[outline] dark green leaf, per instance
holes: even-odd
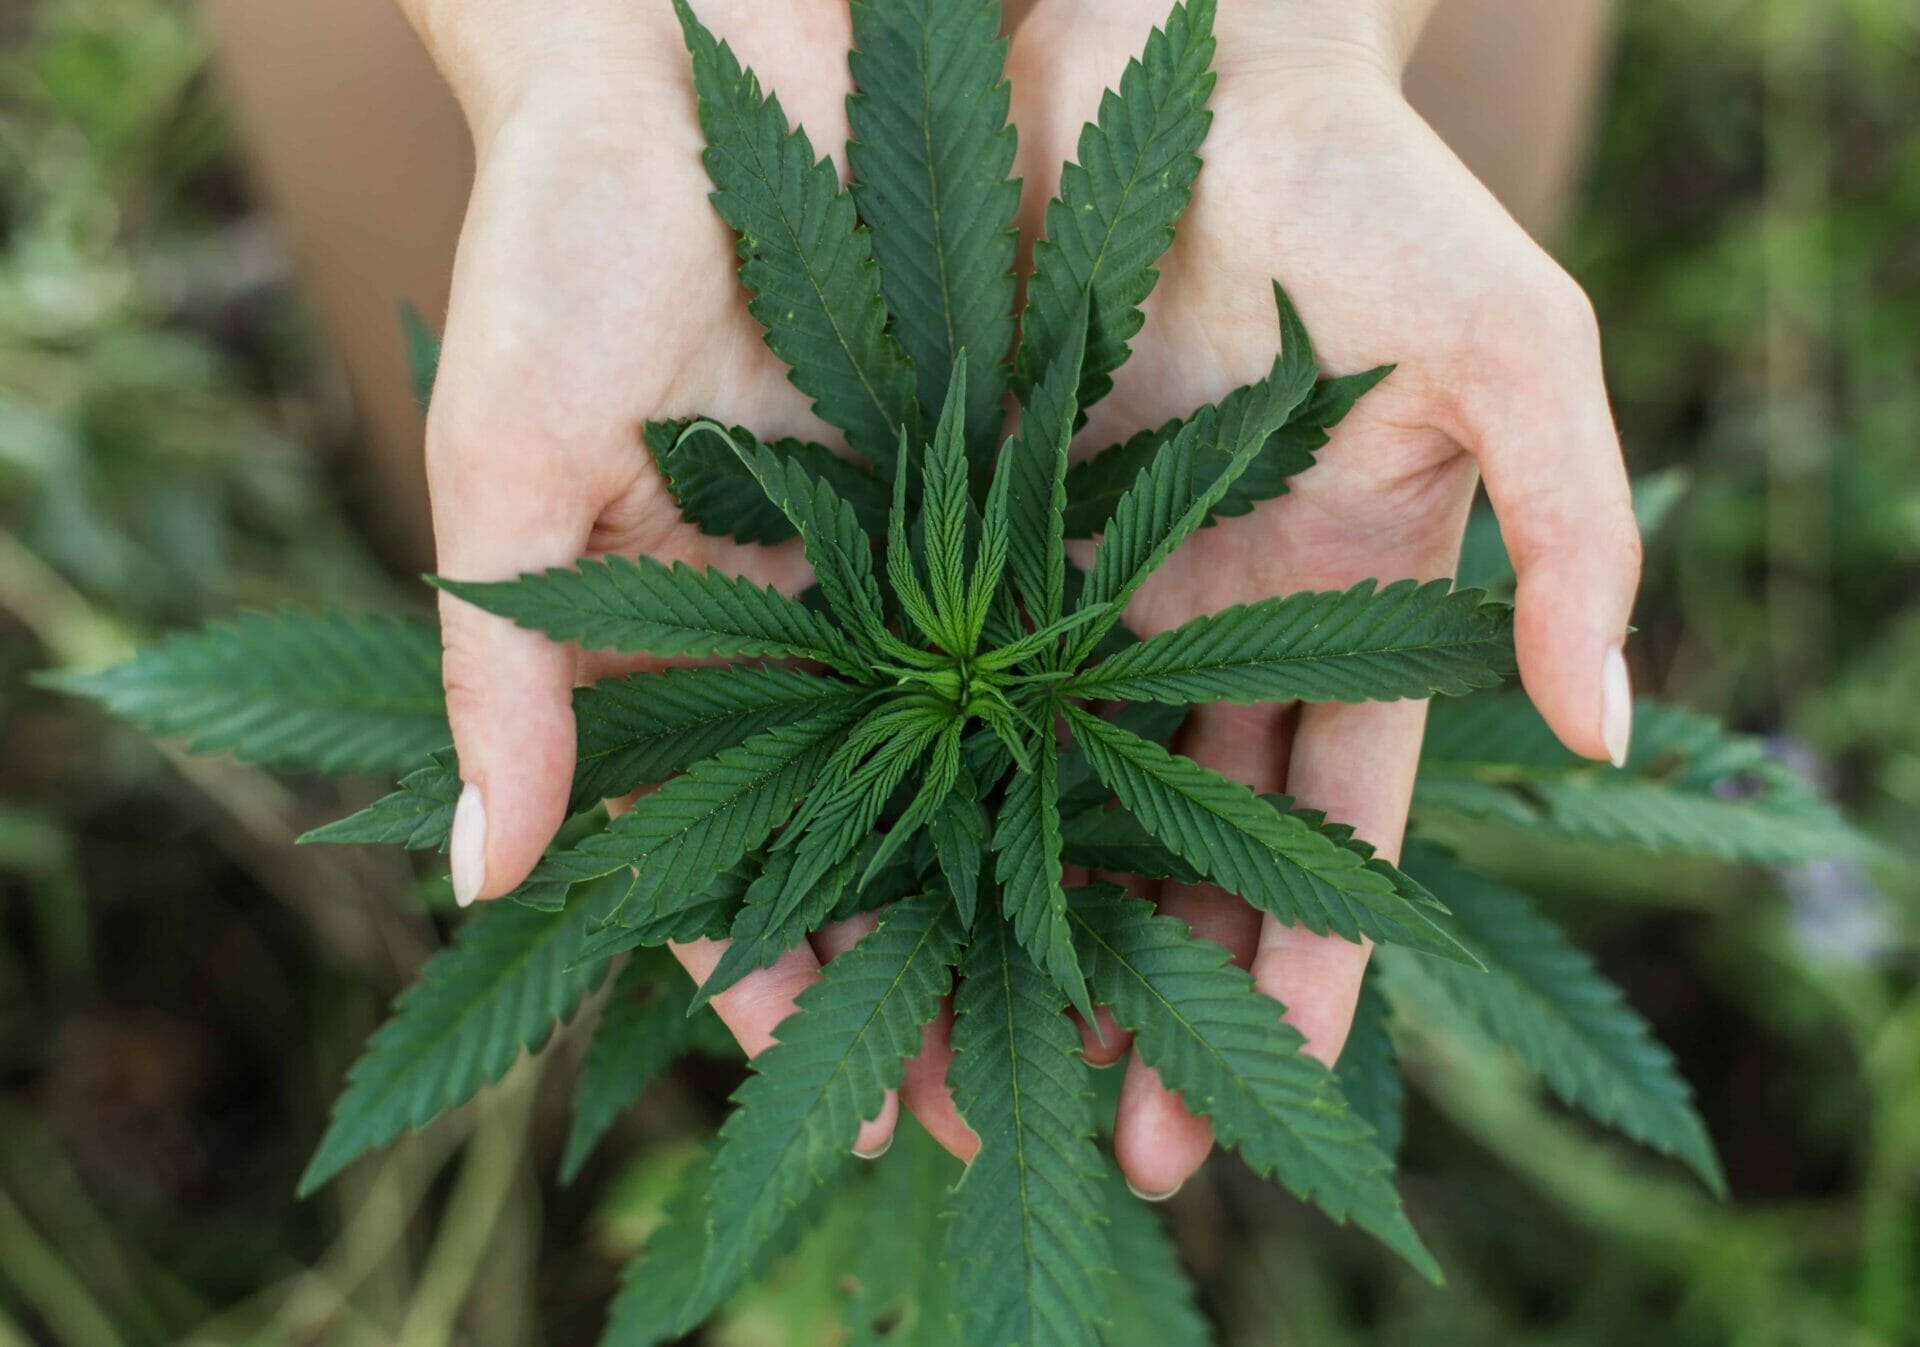
[[[1018,183],[1010,179],[1016,136],[1007,122],[1010,94],[1002,75],[1007,43],[1000,35],[1000,6],[992,0],[859,0],[851,6],[855,50],[849,58],[858,93],[848,101],[853,197],[872,234],[872,245],[894,330],[917,372],[919,403],[927,414],[940,404],[961,350],[971,349],[977,357],[965,408],[965,436],[973,462],[983,462],[996,437],[1014,332],[1014,219],[1019,200]]]
[[[123,664],[94,673],[53,675],[42,680],[50,687],[93,699],[156,736],[184,738],[191,753],[228,753],[238,760],[292,770],[330,772],[393,772],[409,770],[450,742],[441,687],[438,633],[427,623],[386,617],[292,613],[252,614],[164,637]]]
[[[790,368],[792,382],[813,399],[817,415],[844,431],[853,450],[871,462],[885,461],[899,428],[918,429],[913,367],[886,328],[886,310],[867,232],[857,224],[854,200],[841,190],[832,161],[816,157],[804,129],[790,129],[777,97],[763,93],[755,75],[742,69],[728,44],[714,40],[683,0],[674,0],[690,54],[714,206],[740,237],[741,277],[751,294],[750,312],[767,330],[766,343]]]

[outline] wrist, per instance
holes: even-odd
[[[667,4],[635,4],[628,0],[551,0],[534,6],[522,0],[400,0],[401,6],[461,104],[476,142],[484,146],[519,106],[549,90],[567,89],[584,95],[595,89],[616,89],[627,95],[640,95],[654,89],[673,61],[685,62],[678,26]]]
[[[1296,73],[1324,73],[1359,78],[1377,77],[1397,88],[1413,49],[1436,0],[1221,0],[1219,8],[1220,59],[1223,66],[1240,58],[1259,61],[1264,67]]]

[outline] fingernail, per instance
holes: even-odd
[[[1623,767],[1627,759],[1632,728],[1633,713],[1630,680],[1622,646],[1617,645],[1609,651],[1604,662],[1602,680],[1602,739],[1611,762],[1617,768]]]
[[[1168,1201],[1179,1193],[1184,1186],[1184,1181],[1163,1192],[1153,1193],[1145,1191],[1138,1187],[1129,1179],[1126,1186],[1136,1198],[1149,1203],[1162,1203]]]
[[[896,1133],[889,1133],[885,1140],[876,1148],[869,1151],[854,1148],[852,1152],[856,1158],[868,1161],[876,1160],[885,1155],[892,1146]]]
[[[452,882],[456,903],[463,909],[474,902],[485,882],[486,814],[481,794],[473,784],[465,784],[457,804],[450,840]]]
[[[1083,1059],[1088,1067],[1095,1070],[1107,1070],[1119,1065],[1124,1060],[1124,1056],[1103,1060],[1097,1060],[1088,1056],[1083,1051]]]

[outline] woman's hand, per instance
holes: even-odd
[[[1396,371],[1360,403],[1288,495],[1194,536],[1148,584],[1129,611],[1133,628],[1150,635],[1205,611],[1278,593],[1452,574],[1477,475],[1484,476],[1518,571],[1517,646],[1524,686],[1562,741],[1589,758],[1624,757],[1631,703],[1621,651],[1640,563],[1638,536],[1603,383],[1595,319],[1579,287],[1535,245],[1401,98],[1397,76],[1411,35],[1388,9],[1282,0],[1221,0],[1212,123],[1192,208],[1182,220],[1129,361],[1076,445],[1091,452],[1263,375],[1277,346],[1268,279],[1284,284],[1314,337],[1323,368],[1341,374],[1395,361]],[[1181,751],[1263,791],[1283,790],[1353,826],[1391,858],[1398,855],[1422,736],[1424,702],[1203,708],[1190,719]],[[1029,238],[1098,101],[1167,10],[1166,0],[1036,0],[1015,40],[1011,66]],[[1166,885],[1159,904],[1229,950],[1284,1007],[1312,1054],[1332,1064],[1350,1028],[1368,948],[1283,925],[1216,889]],[[1128,1065],[1114,1140],[1119,1161],[1137,1192],[1160,1197],[1179,1187],[1208,1154],[1212,1132],[1136,1056]],[[957,1118],[942,1114],[937,1061],[910,1075],[907,1101],[956,1149],[968,1148]],[[1126,1049],[1111,1028],[1089,1057],[1110,1062]]]
[[[460,97],[475,136],[478,171],[459,247],[445,339],[426,437],[439,572],[462,579],[499,579],[604,552],[708,564],[797,591],[810,577],[797,548],[736,547],[686,526],[639,439],[643,420],[693,414],[833,443],[763,342],[737,278],[733,237],[709,205],[687,55],[668,6],[571,0],[536,6],[508,0],[420,0],[412,15]],[[441,601],[446,697],[464,785],[451,845],[455,891],[461,903],[503,895],[527,875],[563,820],[576,751],[570,692],[577,682],[646,666],[642,660],[587,656],[446,596]],[[752,0],[703,0],[702,16],[774,88],[821,152],[843,153],[849,17],[841,0],[769,5]],[[851,945],[872,921],[830,928],[715,999],[715,1006],[750,1053],[761,1050],[823,961]],[[696,980],[710,972],[724,945],[708,940],[675,949]],[[892,1101],[857,1143],[868,1152],[885,1146],[897,1106]]]

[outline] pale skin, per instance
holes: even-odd
[[[1483,475],[1519,570],[1517,641],[1523,684],[1563,742],[1590,758],[1624,756],[1629,695],[1620,654],[1639,568],[1638,539],[1601,376],[1599,337],[1584,297],[1406,105],[1397,82],[1425,3],[1222,0],[1208,161],[1129,362],[1079,442],[1085,451],[1189,409],[1263,373],[1277,344],[1268,278],[1288,286],[1331,373],[1397,362],[1395,374],[1358,406],[1290,495],[1197,537],[1142,591],[1128,618],[1143,633],[1265,594],[1452,573],[1475,480]],[[807,570],[793,549],[740,548],[681,524],[635,433],[642,419],[693,413],[833,442],[761,341],[738,286],[731,238],[710,209],[680,34],[665,6],[577,0],[536,8],[499,0],[409,0],[408,10],[468,113],[479,167],[460,247],[427,448],[440,572],[465,579],[500,578],[603,551],[690,560],[797,590]],[[569,688],[639,663],[577,654],[450,599],[442,602],[449,709],[466,785],[452,850],[460,897],[497,898],[525,877],[561,820],[574,755]],[[1191,718],[1180,750],[1263,790],[1283,789],[1351,824],[1390,856],[1399,852],[1425,709],[1406,704],[1205,709]],[[1028,239],[1097,99],[1165,14],[1167,0],[1034,0],[1007,8]],[[1349,1029],[1368,950],[1280,925],[1217,890],[1169,886],[1157,900],[1246,965],[1323,1062],[1335,1061]],[[836,161],[845,138],[845,4],[708,0],[699,9]],[[1114,1137],[1120,1166],[1142,1197],[1168,1196],[1206,1159],[1211,1131],[1130,1057]],[[749,1053],[763,1049],[817,971],[871,923],[828,929],[714,1001]],[[900,1094],[935,1136],[965,1158],[976,1145],[947,1100],[945,1017],[933,1025]],[[889,1142],[899,1104],[892,1097],[855,1143],[868,1156]],[[1087,1055],[1103,1065],[1130,1055],[1105,1016]],[[703,940],[674,951],[696,979],[712,969],[721,945]]]

